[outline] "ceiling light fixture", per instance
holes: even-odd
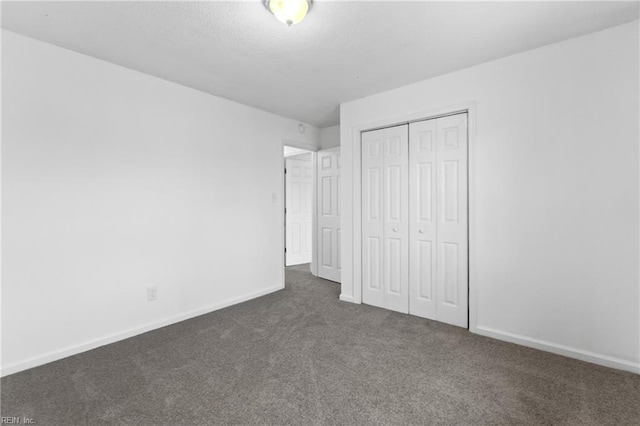
[[[311,7],[312,0],[263,0],[265,7],[281,22],[289,26],[295,25],[303,20]]]

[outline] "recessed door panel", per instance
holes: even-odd
[[[444,296],[443,303],[453,307],[458,307],[458,294],[459,276],[458,278],[459,267],[458,244],[454,243],[442,243],[442,253],[440,257],[441,258],[442,278],[444,290]]]
[[[444,134],[442,139],[443,141],[442,146],[441,144],[443,150],[455,150],[459,148],[460,144],[460,129],[455,125],[444,124],[441,128],[441,132]]]
[[[402,278],[401,274],[402,264],[402,252],[401,248],[402,242],[399,238],[387,238],[387,245],[385,254],[385,258],[387,262],[386,269],[386,280],[388,284],[388,292],[398,296],[401,291],[401,282]]]
[[[325,176],[320,179],[321,185],[321,211],[323,216],[328,216],[332,215],[333,211],[332,200],[332,184],[333,176]]]
[[[417,242],[417,269],[418,299],[428,302],[433,302],[433,273],[435,266],[433,262],[433,242],[421,240]]]
[[[401,220],[401,213],[403,206],[401,204],[402,197],[401,197],[403,189],[401,185],[401,179],[402,167],[399,165],[386,167],[386,197],[385,201],[387,221],[392,221],[397,222]]]
[[[416,133],[418,140],[418,146],[416,152],[431,152],[433,151],[435,136],[435,126],[432,128],[427,128],[419,129]],[[413,123],[412,126],[415,127]]]
[[[457,223],[459,218],[458,213],[459,198],[460,198],[458,179],[459,179],[458,160],[446,161],[442,162],[442,174],[440,182],[442,189],[442,209],[443,207],[442,216],[444,222]]]
[[[376,167],[368,168],[368,178],[367,182],[368,186],[368,198],[366,204],[367,208],[366,210],[369,214],[369,219],[372,221],[376,221],[381,219],[381,206],[382,190],[381,186],[382,182],[380,169]]]
[[[331,169],[332,161],[332,157],[330,156],[324,156],[320,159],[319,163],[321,164],[321,170],[327,170]]]
[[[387,135],[386,140],[387,154],[387,158],[397,158],[401,157],[401,137],[397,135]]]
[[[435,199],[434,195],[432,178],[433,172],[433,163],[430,162],[417,163],[417,179],[415,182],[418,199],[417,209],[418,207],[417,217],[420,222],[432,222],[433,204]]]
[[[333,267],[332,258],[332,231],[334,231],[330,228],[323,228],[321,234],[322,248],[321,265],[327,267]]]
[[[368,287],[372,289],[380,290],[382,281],[380,276],[382,255],[380,237],[370,237],[367,239],[368,265],[367,271],[368,273]]]

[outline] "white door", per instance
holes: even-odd
[[[436,301],[436,285],[437,281],[436,270],[437,235],[436,224],[436,145],[437,124],[435,119],[421,122],[409,124],[409,167],[410,205],[409,217],[410,269],[409,277],[410,283],[410,314],[436,320]]]
[[[312,188],[313,178],[311,157],[307,160],[288,158],[285,161],[286,172],[285,177],[285,195],[286,199],[285,222],[286,235],[285,248],[285,262],[286,266],[310,263],[312,258]]]
[[[463,327],[468,327],[468,181],[467,152],[468,146],[467,113],[437,119],[437,194],[436,198],[437,222],[437,320],[443,322]]]
[[[468,263],[467,208],[467,114],[459,114],[410,124],[410,215],[410,313],[416,315],[463,327],[468,325]]]
[[[466,328],[468,324],[468,262],[467,113],[362,133],[362,280],[363,302],[369,304],[432,319]]]
[[[409,312],[409,284],[408,209],[408,125],[404,125],[362,133],[362,232],[363,302],[369,304],[405,313]]]
[[[319,277],[337,282],[341,282],[341,257],[340,246],[341,242],[340,215],[340,193],[341,189],[340,174],[340,147],[317,151],[317,160],[318,170],[317,174],[318,188],[317,214],[318,230],[318,263],[317,272]]]

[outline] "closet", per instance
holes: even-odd
[[[468,327],[468,222],[467,113],[462,113],[362,133],[362,295],[364,303],[464,327]]]

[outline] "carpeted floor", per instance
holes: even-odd
[[[41,425],[151,425],[264,424],[504,424],[621,425],[640,424],[640,376],[598,366],[478,336],[463,329],[364,305],[354,305],[338,301],[339,285],[310,276],[307,265],[288,268],[286,290],[1,379],[2,416],[27,416]]]

